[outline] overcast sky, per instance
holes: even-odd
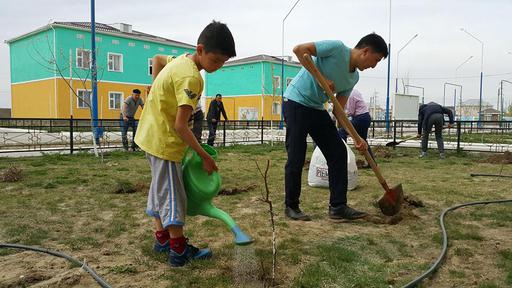
[[[405,45],[415,34],[419,34],[399,55],[399,77],[408,76],[410,85],[424,87],[426,102],[435,101],[442,104],[444,82],[455,82],[455,69],[472,55],[471,60],[459,68],[457,83],[463,85],[463,99],[479,98],[479,79],[481,63],[481,44],[459,29],[464,28],[484,43],[484,64],[483,99],[496,106],[498,87],[501,80],[512,80],[512,0],[391,0],[391,91],[394,92],[396,72],[397,51]],[[282,23],[284,17],[296,0],[269,0],[247,1],[238,0],[164,1],[150,0],[140,1],[96,0],[96,21],[105,24],[121,22],[133,25],[132,29],[195,45],[198,34],[213,19],[227,23],[235,38],[238,58],[260,54],[281,55]],[[342,40],[348,47],[353,47],[362,36],[375,31],[389,41],[390,0],[301,0],[285,21],[285,55],[291,55],[293,46],[299,43],[328,39]],[[34,1],[3,1],[0,13],[0,40],[4,41],[31,31],[53,21],[90,21],[90,0],[67,1],[59,0]],[[368,101],[376,91],[380,105],[385,106],[387,83],[387,60],[383,60],[376,68],[361,72],[359,82],[356,86]],[[9,49],[7,44],[0,44],[0,107],[10,107]],[[505,84],[504,95],[507,104],[512,97],[512,84]],[[421,94],[421,89],[411,88],[409,94]],[[453,90],[449,90],[450,102],[445,105],[453,104]]]

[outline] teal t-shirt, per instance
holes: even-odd
[[[325,78],[334,82],[335,90],[336,94],[348,97],[359,79],[359,75],[357,70],[353,72],[349,72],[350,56],[350,48],[344,45],[341,41],[333,40],[325,40],[314,43],[316,48],[317,54],[313,59],[314,63]],[[302,68],[292,81],[285,91],[284,96],[287,99],[292,100],[308,107],[320,110],[324,110],[324,105],[329,99],[323,90],[306,69]]]

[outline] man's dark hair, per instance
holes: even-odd
[[[385,59],[388,55],[388,49],[387,45],[385,41],[382,37],[375,33],[372,33],[367,35],[360,39],[360,40],[355,47],[355,48],[362,49],[368,47],[373,50],[373,52],[377,53],[382,54]]]
[[[215,97],[221,97],[223,96],[219,93],[215,95],[217,96]]]
[[[226,24],[217,21],[213,21],[207,25],[201,33],[198,39],[197,44],[203,44],[205,48],[205,52],[211,53],[209,52],[217,53],[221,54],[230,58],[236,56],[235,43],[232,35],[229,29]]]
[[[141,91],[138,89],[133,89],[133,91],[132,92],[136,94],[141,94]]]

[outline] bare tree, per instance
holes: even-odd
[[[275,272],[277,264],[277,255],[276,238],[275,219],[274,221],[275,214],[273,210],[273,205],[272,201],[270,197],[270,191],[268,185],[268,172],[270,165],[270,161],[268,159],[264,173],[260,168],[257,161],[255,161],[258,170],[260,174],[264,180],[265,190],[261,192],[261,197],[258,201],[268,204],[271,228],[272,230],[272,270],[270,282],[270,287],[273,287],[275,282]]]

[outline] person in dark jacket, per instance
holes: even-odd
[[[207,143],[208,145],[213,146],[215,141],[217,126],[220,120],[221,112],[225,120],[228,120],[222,101],[222,94],[217,94],[214,100],[210,104],[207,115],[207,121],[209,132]]]
[[[433,125],[435,128],[435,135],[437,143],[439,154],[441,159],[445,159],[443,136],[442,138],[442,133],[444,122],[444,114],[447,114],[449,118],[448,128],[451,128],[454,120],[453,112],[449,109],[438,104],[434,102],[429,103],[420,105],[419,109],[418,120],[418,131],[417,138],[422,137],[421,146],[421,151],[420,158],[424,158],[427,154],[428,142],[429,135],[431,132]]]

